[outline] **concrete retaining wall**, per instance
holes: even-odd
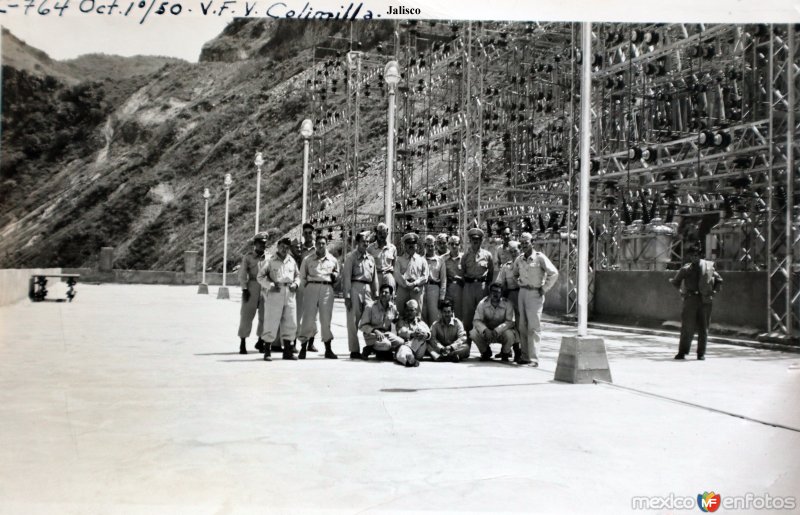
[[[681,298],[677,290],[667,281],[677,273],[673,271],[597,271],[595,277],[594,317],[606,315],[657,321],[680,320]],[[767,294],[767,272],[720,272],[723,282],[721,291],[714,300],[712,316],[712,323],[752,327],[766,332]]]
[[[57,268],[49,268],[45,269],[0,269],[0,306],[10,305],[28,297],[30,276],[34,274],[61,274],[63,269]]]
[[[115,269],[109,272],[102,272],[96,269],[84,268],[65,268],[63,273],[76,273],[81,274],[80,282],[130,284],[153,284],[176,285],[195,285],[201,282],[202,277],[201,273],[193,273],[162,271],[123,270]],[[222,273],[206,273],[206,281],[208,285],[222,285]],[[228,286],[238,286],[238,278],[236,273],[228,273],[226,280]]]

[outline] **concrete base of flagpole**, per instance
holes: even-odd
[[[229,299],[230,297],[229,290],[227,286],[226,286],[218,288],[218,292],[217,299]]]
[[[603,339],[596,337],[566,336],[562,338],[554,380],[576,384],[583,384],[590,383],[596,379],[605,381],[612,382],[608,360]]]
[[[200,294],[207,294],[209,293],[208,286],[206,283],[203,283],[199,284],[197,293]]]

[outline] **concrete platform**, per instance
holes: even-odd
[[[196,295],[197,287],[82,285],[73,304],[24,302],[0,308],[0,513],[194,513],[333,512],[337,513],[428,512],[626,513],[632,511],[632,496],[695,496],[712,490],[725,496],[798,496],[800,491],[800,433],[604,385],[569,385],[552,381],[560,340],[575,331],[564,326],[546,324],[540,369],[476,361],[457,364],[424,363],[418,368],[348,360],[343,305],[338,300],[334,316],[336,362],[313,354],[305,361],[264,363],[258,353],[237,354],[238,288],[231,288],[232,300],[216,300],[216,286],[206,295]],[[677,341],[651,336],[595,330],[605,341],[615,385],[625,386],[800,429],[800,356],[710,343],[706,361],[674,362]]]

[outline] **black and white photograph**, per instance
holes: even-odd
[[[800,513],[800,9],[789,1],[678,3],[650,6],[643,2],[513,2],[455,4],[270,0],[0,0],[2,79],[0,137],[0,514],[481,513],[583,514]]]

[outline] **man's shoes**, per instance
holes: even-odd
[[[685,355],[680,353],[674,357],[674,360],[685,360]]]
[[[350,355],[350,359],[359,360],[365,359],[364,358],[361,353],[357,352],[351,352]],[[327,357],[327,352],[326,355]]]
[[[272,361],[271,355],[271,351],[269,347],[270,346],[265,346],[264,358],[264,361]]]
[[[295,360],[299,359],[295,355],[293,351],[293,346],[288,341],[284,343],[283,352],[283,356],[282,356],[284,360]]]
[[[507,363],[509,362],[511,355],[510,353],[505,353],[501,352],[498,356],[499,356],[501,361]]]
[[[521,347],[519,343],[515,343],[512,347],[513,353],[514,354],[513,361],[518,364],[521,357]]]
[[[457,355],[453,355],[452,363],[459,363],[461,360],[460,356],[456,354]]]
[[[264,351],[264,346],[265,342],[260,338],[259,338],[255,345],[255,349],[260,352],[263,353]]]
[[[240,345],[239,354],[243,354],[246,355],[247,353],[245,341],[242,338],[242,342],[241,340]]]
[[[420,362],[419,360],[415,360],[413,363],[413,367],[418,367],[420,366]]]
[[[533,361],[529,360],[525,360],[521,358],[517,360],[514,362],[520,365],[530,365],[534,363]],[[536,366],[538,366],[538,363],[536,363]]]
[[[538,361],[533,361],[531,364],[532,367],[534,368],[538,368],[539,364]]]
[[[313,336],[310,340],[309,338],[307,350],[309,352],[319,352],[317,348],[314,345],[314,340]]]
[[[492,355],[491,351],[487,351],[483,353],[482,353],[480,357],[480,361],[484,362],[493,360],[492,359]]]
[[[307,347],[307,345],[308,344],[304,343],[301,345],[301,349],[299,353],[298,358],[302,360],[306,359]]]
[[[705,360],[705,356],[703,355],[698,355],[697,358],[697,360]]]
[[[368,359],[371,354],[373,350],[373,346],[365,346],[362,350],[361,355],[361,359],[366,360]]]
[[[273,342],[271,345],[271,350],[275,352],[281,352],[283,349],[280,343],[278,342]]]

